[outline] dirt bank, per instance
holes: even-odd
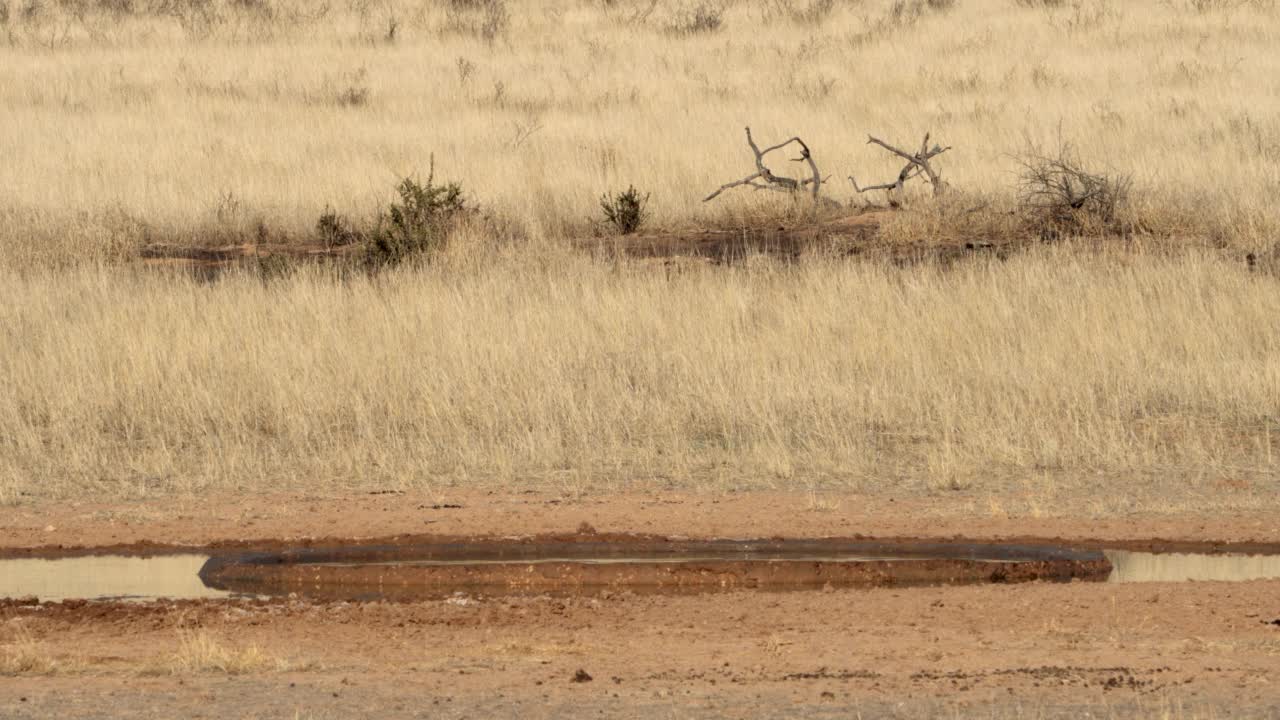
[[[1149,515],[1118,517],[1040,517],[1012,512],[975,501],[948,497],[901,499],[850,494],[814,496],[804,493],[641,493],[575,497],[546,493],[512,493],[469,491],[438,493],[390,491],[352,496],[287,494],[229,495],[126,502],[45,502],[0,509],[0,555],[23,555],[31,548],[76,550],[89,547],[143,550],[160,546],[261,547],[421,535],[441,537],[573,534],[585,526],[599,534],[646,534],[670,537],[788,537],[977,538],[994,540],[1065,539],[1085,548],[1102,546],[1173,550],[1183,542],[1241,543],[1280,543],[1280,517],[1271,512]]]

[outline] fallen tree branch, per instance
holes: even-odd
[[[932,159],[948,151],[951,147],[942,147],[936,144],[930,149],[929,145],[930,134],[926,132],[920,150],[913,155],[870,135],[867,144],[876,144],[908,161],[894,181],[864,187],[860,186],[852,175],[848,177],[857,193],[863,193],[876,190],[887,190],[895,194],[900,193],[907,181],[922,174],[927,176],[932,186],[935,196],[943,193],[946,186],[939,174],[930,163]],[[897,205],[897,201],[891,197],[890,201],[892,205]]]
[[[780,143],[761,150],[754,140],[750,128],[746,127],[746,135],[748,144],[754,156],[756,172],[741,179],[725,184],[704,198],[704,202],[710,201],[725,191],[740,186],[748,186],[758,190],[771,190],[780,192],[795,193],[808,186],[815,201],[819,200],[819,194],[823,179],[807,144],[797,136]],[[801,150],[801,157],[791,159],[795,162],[807,162],[812,175],[809,179],[799,180],[775,175],[764,163],[764,158],[768,153],[787,147],[793,143],[798,144]]]

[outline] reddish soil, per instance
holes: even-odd
[[[166,602],[136,605],[79,603],[0,604],[0,670],[18,674],[0,678],[0,717],[654,717],[1025,717],[1200,717],[1274,717],[1280,714],[1280,580],[1257,582],[1117,585],[1090,583],[825,590],[780,593],[739,591],[709,595],[637,595],[625,591],[589,597],[463,597],[407,603],[346,603],[303,600]],[[964,536],[993,539],[1066,537],[1067,544],[1217,541],[1280,542],[1280,520],[1271,515],[1135,517],[1102,520],[960,515],[935,500],[894,501],[845,495],[819,507],[803,495],[642,494],[571,498],[542,494],[449,493],[446,497],[412,492],[329,498],[286,495],[104,504],[18,506],[0,511],[0,545],[17,556],[61,547],[121,544],[242,546],[432,533],[438,536],[645,532],[699,537]],[[228,650],[257,647],[268,657],[242,674],[183,668],[182,634],[199,633]]]
[[[854,494],[824,495],[818,505],[805,493],[753,493],[643,492],[575,497],[535,491],[516,493],[450,490],[446,492],[384,491],[355,496],[245,493],[140,501],[40,503],[0,509],[0,557],[64,551],[83,552],[84,548],[143,551],[169,546],[269,548],[404,536],[405,543],[431,537],[515,536],[576,533],[584,525],[597,534],[647,534],[669,537],[734,538],[805,537],[964,538],[1011,541],[1034,539],[1064,542],[1075,546],[1175,550],[1188,543],[1221,543],[1247,549],[1248,544],[1280,543],[1280,516],[1272,512],[1201,515],[1137,515],[1105,518],[1041,517],[986,513],[945,496],[903,499]]]
[[[135,606],[62,604],[0,608],[0,628],[22,627],[62,670],[0,682],[0,717],[32,716],[243,717],[597,716],[623,717],[676,716],[881,716],[1055,715],[1155,716],[1157,709],[1208,707],[1233,717],[1280,711],[1273,681],[1280,672],[1280,628],[1267,622],[1279,613],[1280,581],[1233,585],[1030,585],[679,596],[616,595],[589,599],[517,598],[410,603],[196,602]],[[255,646],[298,669],[278,669],[271,663],[241,675],[176,669],[181,633],[202,632],[228,649]]]

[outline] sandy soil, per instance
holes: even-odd
[[[1091,583],[660,596],[466,598],[410,603],[195,601],[135,605],[74,603],[0,606],[0,673],[0,717],[780,717],[1083,717],[1280,717],[1280,580],[1260,582],[1114,585]],[[848,496],[652,494],[603,498],[451,493],[447,498],[407,493],[352,498],[285,496],[80,506],[26,506],[4,509],[0,542],[11,556],[39,547],[143,543],[209,545],[253,540],[378,537],[399,534],[511,534],[573,532],[584,522],[601,532],[638,532],[692,536],[853,535],[1130,540],[1277,541],[1280,523],[1270,515],[1198,518],[1184,515],[1093,520],[976,515],[968,519],[924,501],[893,502]],[[193,649],[193,638],[233,659],[230,673]]]

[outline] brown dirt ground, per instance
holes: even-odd
[[[0,678],[0,717],[654,717],[1081,717],[1280,717],[1280,580],[1242,583],[1107,585],[1093,583],[662,596],[621,594],[586,598],[529,597],[356,604],[285,600],[0,606],[0,674],[33,657],[35,666]],[[1095,540],[1176,547],[1176,541],[1274,542],[1280,540],[1280,520],[1271,515],[1129,517],[1094,520],[942,514],[932,501],[841,496],[818,503],[805,494],[645,493],[573,498],[544,494],[394,492],[355,497],[288,495],[66,505],[26,505],[0,510],[0,547],[10,556],[62,548],[129,544],[206,546],[412,535],[510,535],[575,532],[585,522],[600,533],[632,532],[701,537],[897,536],[1002,538],[1061,537],[1081,546]],[[182,633],[199,633],[233,652],[258,647],[266,658],[242,673],[180,668]],[[572,681],[579,669],[592,680]]]
[[[445,492],[388,491],[360,494],[229,494],[134,501],[88,502],[37,502],[0,509],[0,556],[26,554],[26,549],[84,548],[131,545],[140,550],[149,545],[222,546],[266,541],[313,542],[331,538],[343,540],[409,535],[528,535],[575,532],[584,522],[600,533],[635,533],[682,537],[961,537],[1009,540],[1035,538],[1149,545],[1176,548],[1176,540],[1239,543],[1280,543],[1280,516],[1266,508],[1235,512],[1110,515],[1102,518],[1048,517],[1010,513],[973,500],[959,500],[948,495],[902,498],[875,495],[779,492],[726,493],[659,491],[577,496],[538,491],[517,492],[449,490]]]

